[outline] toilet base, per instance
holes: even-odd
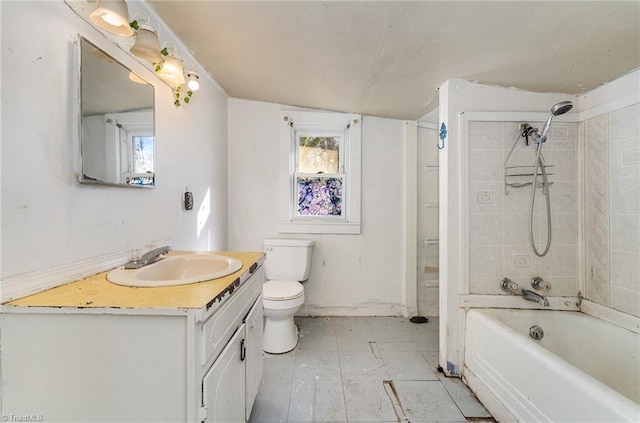
[[[276,319],[265,318],[264,327],[263,350],[268,353],[275,354],[280,354],[288,352],[292,350],[297,346],[298,340],[298,329],[294,322],[293,316],[288,318],[275,320]]]

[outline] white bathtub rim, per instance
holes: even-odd
[[[600,319],[638,334],[640,334],[640,318],[591,301],[583,298],[581,296],[573,297],[547,297],[550,303],[550,307],[540,307],[538,304],[522,300],[519,296],[497,295],[464,294],[459,296],[459,307],[469,310],[472,309],[517,309],[536,310],[559,311],[577,311],[582,312],[596,318]]]
[[[554,371],[562,370],[570,384],[578,386],[593,386],[599,388],[591,390],[591,395],[598,402],[608,401],[608,403],[617,405],[615,413],[633,423],[638,413],[638,404],[634,401],[592,376],[538,344],[530,340],[524,335],[511,328],[496,317],[492,317],[491,313],[483,313],[484,309],[473,309],[468,311],[467,318],[471,317],[492,328],[517,339],[522,339],[530,346],[529,350],[536,358],[541,360]],[[508,394],[515,391],[519,397],[524,396],[501,376],[502,381],[487,371],[487,376],[493,379],[502,390],[516,400],[515,403],[520,403],[515,395]],[[476,378],[476,382],[482,384],[482,377],[467,366],[467,362],[474,362],[468,359],[468,351],[466,351],[463,370],[470,372],[462,375],[466,377],[470,374]],[[483,386],[498,401],[499,396],[489,386]],[[516,410],[510,410],[508,414],[512,417],[519,414]],[[491,368],[490,363],[484,363],[485,366]],[[494,411],[487,405],[489,410],[493,415]],[[530,404],[537,409],[536,404]],[[482,360],[479,356],[476,360]],[[504,408],[509,409],[503,403]],[[521,419],[516,421],[528,421]]]
[[[582,299],[580,307],[580,311],[591,316],[635,333],[640,335],[640,317],[633,316],[588,300]]]

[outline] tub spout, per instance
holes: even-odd
[[[549,306],[549,302],[547,298],[535,292],[525,289],[522,290],[522,295],[524,299],[529,301],[536,302],[543,306],[547,307]]]

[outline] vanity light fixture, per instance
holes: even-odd
[[[89,16],[90,20],[99,27],[111,33],[125,37],[133,36],[133,30],[130,25],[128,19],[128,8],[126,2],[123,0],[99,0],[96,8]]]
[[[175,89],[185,83],[184,74],[184,69],[182,60],[175,50],[175,45],[171,42],[165,42],[165,47],[163,50],[166,54],[163,62],[157,71],[157,75],[173,88]],[[174,48],[168,47],[173,44]]]
[[[149,21],[141,21],[138,23],[139,27],[136,35],[136,39],[134,44],[130,50],[131,53],[151,63],[158,63],[162,61],[162,57],[160,44],[156,29],[152,25]]]
[[[187,79],[187,85],[190,91],[196,91],[199,89],[200,85],[199,81],[199,77],[196,71],[195,70],[191,70],[186,73]]]

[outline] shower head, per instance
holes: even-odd
[[[558,116],[563,114],[571,110],[573,106],[572,102],[570,101],[564,101],[554,105],[551,109],[551,114],[554,116]]]
[[[533,141],[537,143],[546,142],[546,136],[552,124],[555,117],[563,114],[567,112],[572,109],[573,105],[571,101],[564,101],[554,105],[551,109],[551,113],[545,124],[541,133],[538,139]]]

